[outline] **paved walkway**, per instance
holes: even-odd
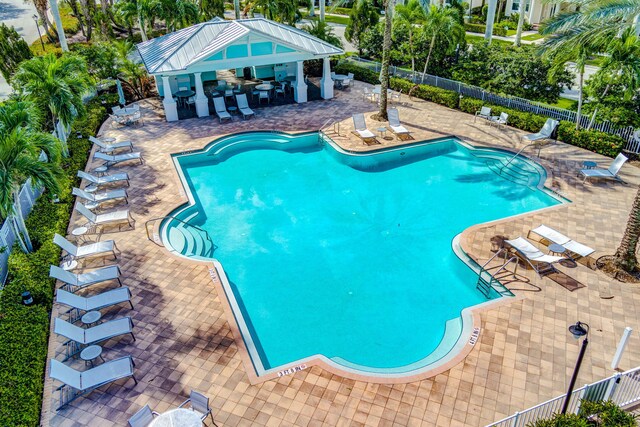
[[[103,311],[106,319],[132,315],[137,341],[126,338],[105,343],[105,360],[131,353],[135,360],[137,382],[121,380],[78,400],[56,414],[58,396],[50,380],[46,380],[42,426],[125,426],[128,418],[146,403],[160,413],[182,402],[193,387],[209,396],[218,426],[434,426],[481,426],[565,392],[579,347],[566,328],[577,320],[591,324],[591,343],[578,381],[580,385],[612,374],[609,365],[622,330],[628,325],[637,330],[640,317],[640,287],[616,283],[601,273],[582,266],[559,269],[587,286],[572,292],[547,278],[539,280],[527,271],[512,287],[521,300],[483,313],[480,339],[466,359],[450,370],[427,380],[407,384],[383,385],[345,379],[315,367],[278,379],[251,386],[236,344],[222,302],[209,274],[210,264],[190,262],[173,256],[146,238],[144,222],[164,214],[185,201],[169,153],[200,148],[218,136],[239,131],[273,129],[295,132],[317,129],[329,118],[343,120],[338,143],[352,149],[370,149],[349,133],[352,112],[365,111],[370,129],[378,126],[369,118],[376,109],[353,88],[350,92],[339,92],[334,100],[259,109],[256,119],[220,125],[213,117],[165,123],[159,100],[141,102],[145,120],[144,126],[128,128],[112,127],[109,121],[103,127],[102,134],[132,140],[147,160],[145,164],[112,168],[131,174],[130,205],[137,222],[134,230],[113,230],[95,238],[116,240],[122,254],[117,262],[124,274],[123,285],[131,287],[135,308],[117,307]],[[621,175],[629,184],[582,184],[574,175],[582,160],[611,161],[595,154],[559,143],[542,150],[540,162],[550,170],[547,183],[575,202],[569,205],[467,230],[462,238],[465,249],[479,261],[490,257],[491,237],[498,234],[516,238],[540,223],[550,224],[598,250],[598,254],[612,253],[619,241],[640,177],[640,170],[625,164]],[[472,116],[419,100],[400,105],[400,117],[418,140],[454,134],[472,144],[517,149],[522,132],[512,129],[500,130],[474,121]],[[625,370],[640,365],[640,342],[634,333],[620,367]],[[50,357],[62,358],[62,340],[51,333]],[[84,222],[74,214],[69,230]],[[612,294],[614,299],[600,299],[602,289]],[[72,366],[83,370],[85,365],[74,360]],[[90,293],[114,286],[104,284]],[[56,305],[51,316],[62,315]]]

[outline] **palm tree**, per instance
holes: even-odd
[[[497,0],[489,0],[487,15],[486,21],[485,40],[489,43],[491,43],[496,10],[497,4]],[[523,1],[525,0],[520,0]]]
[[[82,98],[92,87],[92,80],[88,73],[85,61],[80,56],[65,54],[58,58],[53,53],[44,56],[36,57],[21,63],[11,82],[15,91],[30,100],[44,112],[49,111],[52,128],[58,130],[57,125],[58,121],[65,128],[69,128],[75,118],[84,114],[85,110]],[[59,139],[63,142],[62,150],[66,157],[68,153],[64,132],[58,132]]]
[[[517,26],[516,36],[514,44],[516,46],[520,46],[521,44],[521,40],[523,27],[524,23],[525,5],[526,0],[520,0],[519,9],[518,23]]]
[[[172,32],[178,29],[184,28],[198,22],[200,11],[197,5],[189,0],[160,0],[159,9],[159,17],[165,21],[168,31]],[[217,6],[214,4],[210,4],[210,8]],[[222,3],[222,10],[224,13],[224,6]]]
[[[128,85],[135,94],[138,99],[144,98],[146,94],[145,87],[143,80],[146,76],[146,72],[142,64],[135,62],[130,59],[130,55],[134,51],[135,47],[133,43],[127,40],[117,40],[112,43],[116,54],[116,64],[118,68],[118,75],[119,79]]]
[[[34,186],[41,186],[53,194],[59,193],[60,188],[59,181],[62,176],[62,170],[59,165],[59,144],[55,137],[45,132],[37,131],[39,122],[32,103],[20,101],[11,101],[0,106],[0,165],[0,216],[11,223],[21,248],[25,252],[29,252],[33,249],[20,207],[19,194],[21,185],[29,179]],[[48,156],[48,163],[38,160],[42,151]]]
[[[240,19],[240,2],[239,0],[235,0],[233,1],[234,7],[235,19]]]
[[[334,34],[333,29],[326,21],[316,20],[312,20],[309,25],[304,26],[302,29],[312,35],[333,45],[337,47],[342,48],[342,42],[340,38]]]
[[[389,86],[389,67],[391,46],[392,16],[394,0],[384,0],[385,16],[385,25],[383,41],[383,46],[381,70],[381,75],[380,79],[381,83],[381,87],[379,107],[379,111],[375,118],[381,121],[387,120],[387,93]]]
[[[121,0],[116,3],[116,9],[121,19],[125,22],[131,22],[136,21],[140,30],[141,36],[143,41],[148,41],[147,28],[148,26],[152,30],[152,24],[161,12],[161,3],[157,0]]]
[[[299,17],[297,1],[287,0],[255,0],[246,6],[245,11],[250,10],[257,9],[268,19],[287,24],[294,25]]]
[[[425,20],[425,13],[423,8],[419,1],[420,0],[411,0],[405,5],[396,5],[395,11],[397,19],[406,23],[408,27],[409,37],[409,49],[411,58],[412,72],[412,76],[415,72],[415,56],[413,44],[414,40],[414,26],[421,23]]]
[[[61,48],[63,52],[68,52],[69,50],[65,35],[63,25],[62,27],[62,22],[59,11],[57,0],[48,0],[51,7],[51,11],[54,18],[56,24],[56,28]]]
[[[424,78],[427,71],[434,47],[437,39],[447,44],[448,49],[456,41],[464,39],[464,27],[460,24],[457,10],[453,8],[431,5],[427,12],[425,22],[423,29],[425,33],[430,39],[428,54],[426,59],[422,79],[424,83]]]
[[[639,188],[634,200],[627,224],[620,244],[613,258],[613,262],[616,267],[627,272],[633,272],[637,265],[636,251],[640,237],[640,188]]]

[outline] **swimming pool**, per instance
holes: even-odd
[[[253,132],[221,138],[202,151],[173,156],[191,203],[174,211],[161,227],[163,243],[176,253],[194,259],[217,259],[224,268],[223,287],[258,376],[318,358],[345,371],[379,377],[399,377],[412,375],[448,357],[471,334],[464,310],[500,296],[496,291],[487,296],[476,290],[477,274],[457,257],[452,248],[453,238],[469,226],[562,203],[539,185],[546,179],[544,168],[523,158],[514,159],[503,174],[496,173],[514,154],[505,151],[473,148],[453,138],[398,147],[367,153],[347,153],[327,138],[314,133],[293,136],[279,133]]]

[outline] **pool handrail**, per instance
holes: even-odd
[[[204,233],[206,239],[213,245],[213,242],[210,237],[207,231],[199,227],[181,220],[181,219],[171,215],[166,216],[153,218],[145,222],[145,229],[148,239],[157,245],[162,247],[165,246],[156,241],[156,239],[152,239],[150,235],[149,230],[148,224],[153,222],[155,224],[156,221],[161,220],[170,219],[175,220],[185,225],[185,226],[194,228]]]

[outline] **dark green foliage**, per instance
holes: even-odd
[[[412,96],[439,104],[454,109],[458,108],[459,96],[455,91],[450,91],[427,85],[420,84],[413,89]],[[395,78],[391,78],[391,89],[398,91],[402,90],[402,93],[409,94],[407,93],[416,85],[405,79]]]
[[[77,169],[84,169],[90,148],[87,136],[95,133],[107,114],[107,107],[117,104],[117,95],[105,95],[88,102],[86,116],[74,123],[72,133],[68,140],[71,156],[63,160],[67,178],[66,183],[67,189],[60,194],[60,203],[53,204],[46,194],[39,198],[26,222],[33,239],[35,251],[30,254],[24,254],[16,247],[9,257],[9,277],[0,298],[0,426],[39,426],[47,351],[50,312],[52,303],[54,283],[48,276],[49,265],[59,263],[60,249],[51,241],[55,232],[65,235],[73,204],[70,187],[78,184]],[[28,289],[34,297],[34,306],[26,307],[21,304],[21,293]],[[84,138],[76,138],[76,132],[81,132]]]
[[[486,30],[486,25],[480,24],[466,23],[464,26],[465,30],[476,33],[484,34]],[[493,30],[493,35],[500,36],[506,36],[507,32],[504,27],[505,26],[494,25]]]
[[[70,44],[70,50],[85,59],[90,74],[98,80],[117,77],[119,71],[116,62],[116,51],[111,43],[93,43],[89,44],[79,43]]]
[[[528,424],[527,427],[590,427],[586,420],[574,414],[555,414],[551,419],[542,419],[537,421],[533,423]]]
[[[13,27],[7,27],[4,23],[0,23],[0,71],[7,82],[16,70],[21,61],[30,59],[32,56],[29,46],[21,36],[16,31]]]
[[[360,54],[362,54],[362,45],[365,35],[371,28],[375,27],[380,17],[379,11],[374,6],[371,0],[358,0],[350,11],[349,16],[349,22],[345,29],[345,38],[350,42],[358,49]]]
[[[611,401],[600,401],[596,402],[584,400],[581,403],[579,415],[586,418],[596,415],[599,420],[598,427],[637,427],[636,416],[626,412]]]

